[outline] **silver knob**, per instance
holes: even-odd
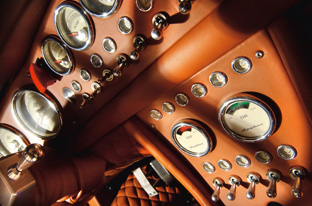
[[[302,185],[302,178],[303,180],[306,176],[306,169],[300,166],[294,166],[290,168],[289,172],[291,177],[295,180],[293,186],[292,185],[292,190],[291,192],[294,197],[299,198],[303,196]]]
[[[143,51],[144,50],[145,50],[147,44],[146,43],[146,38],[142,35],[138,35],[133,38],[133,43],[132,41],[134,49],[134,50],[130,52],[130,56],[129,54],[130,59],[134,60],[132,61],[137,61],[139,58],[139,52]]]
[[[109,81],[109,82],[113,80],[114,78],[113,72],[109,69],[104,69],[102,73],[102,78],[98,80],[99,83],[103,83],[105,81]]]
[[[214,191],[214,192],[211,197],[214,202],[217,202],[219,200],[220,190],[222,186],[223,188],[224,183],[223,179],[219,178],[218,176],[217,178],[213,179],[213,185],[217,188]]]
[[[247,191],[246,196],[249,199],[254,199],[255,197],[255,189],[256,183],[257,185],[260,181],[261,177],[258,173],[252,172],[251,172],[247,174],[247,179],[250,184]]]
[[[152,19],[152,23],[154,28],[151,33],[151,37],[155,40],[160,40],[162,37],[162,31],[167,28],[168,24],[168,18],[166,14],[162,13],[156,13]]]
[[[122,76],[123,70],[125,68],[129,65],[129,62],[128,58],[125,54],[121,54],[117,56],[116,61],[117,65],[113,70],[113,75],[117,77],[120,76]]]
[[[241,182],[241,178],[235,175],[233,175],[229,177],[229,182],[231,185],[230,191],[229,192],[227,196],[228,199],[232,201],[235,199],[236,189],[240,184]]]
[[[278,171],[273,169],[269,169],[266,173],[266,176],[267,178],[270,182],[269,186],[266,192],[267,196],[271,198],[275,198],[277,196],[276,187],[276,183],[280,181],[281,177],[281,173]]]
[[[13,180],[18,180],[20,177],[22,172],[30,167],[35,163],[41,160],[44,155],[45,151],[43,147],[39,144],[29,144],[25,149],[20,155],[20,159],[19,162],[13,165],[8,169],[7,173],[9,178]]]
[[[190,12],[192,5],[192,1],[194,0],[178,0],[179,4],[179,12],[182,14],[188,14]]]

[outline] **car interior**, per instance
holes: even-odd
[[[0,206],[161,206],[190,206],[241,205],[278,206],[311,205],[312,177],[312,95],[311,91],[312,67],[312,2],[308,0],[264,0],[260,1],[238,0],[6,0],[0,1],[0,73]]]

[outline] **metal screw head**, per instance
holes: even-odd
[[[255,54],[255,57],[260,58],[262,58],[264,55],[263,51],[259,51],[261,50],[257,51]]]

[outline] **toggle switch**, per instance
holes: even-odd
[[[211,197],[214,202],[217,202],[219,200],[220,190],[223,186],[224,184],[224,180],[218,177],[214,179],[213,180],[213,184],[216,188],[213,193]]]
[[[133,43],[132,41],[134,49],[134,50],[130,52],[130,56],[129,54],[130,59],[134,60],[132,61],[136,61],[138,60],[140,56],[139,57],[139,52],[143,51],[143,49],[144,51],[147,45],[146,42],[146,37],[142,35],[138,35],[133,38]]]
[[[20,155],[20,159],[18,163],[15,164],[10,167],[9,168],[7,172],[9,178],[13,180],[17,180],[20,178],[23,171],[28,169],[30,167],[35,163],[40,161],[44,155],[44,147],[39,144],[29,144],[25,149]]]
[[[232,201],[235,199],[236,192],[236,188],[240,185],[241,181],[241,178],[235,175],[233,175],[229,177],[229,182],[231,185],[230,191],[229,192],[227,196],[228,199]]]
[[[117,77],[120,76],[122,76],[123,72],[124,67],[125,68],[129,65],[129,61],[127,55],[123,54],[121,54],[117,56],[116,61],[117,65],[113,70],[113,75]]]
[[[156,13],[152,19],[152,24],[154,28],[151,32],[151,37],[155,40],[160,40],[162,37],[162,32],[167,28],[168,24],[168,15],[167,15],[163,13]]]
[[[246,196],[249,199],[254,199],[255,197],[255,189],[256,183],[257,185],[260,181],[261,180],[261,176],[257,173],[253,172],[251,172],[247,174],[247,179],[250,184],[247,191]]]
[[[280,181],[281,177],[281,173],[278,171],[273,169],[269,169],[266,173],[266,176],[267,178],[270,182],[269,186],[266,192],[267,196],[271,198],[275,198],[277,196],[276,187],[276,183]]]
[[[291,178],[295,180],[293,186],[292,185],[292,190],[291,192],[294,197],[299,198],[303,196],[302,185],[302,181],[306,176],[306,169],[300,166],[292,166],[289,171]]]
[[[192,2],[195,0],[178,0],[179,4],[179,12],[182,14],[188,14],[190,11],[192,6]]]

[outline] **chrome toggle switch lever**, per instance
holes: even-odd
[[[291,192],[294,197],[299,198],[303,196],[302,185],[302,178],[303,180],[306,176],[306,169],[300,166],[292,166],[289,171],[290,175],[295,181],[292,187],[292,191]]]
[[[109,82],[113,80],[114,78],[113,72],[109,69],[104,69],[102,73],[102,78],[98,80],[99,83],[103,83],[105,81],[109,81]]]
[[[125,54],[121,54],[117,56],[116,61],[117,65],[113,70],[113,75],[117,77],[120,76],[122,76],[123,70],[125,68],[129,65],[129,62],[128,58]]]
[[[213,185],[217,188],[214,191],[214,192],[211,197],[214,202],[217,202],[219,200],[220,190],[223,186],[224,184],[224,180],[218,177],[214,179],[213,180]]]
[[[15,164],[10,167],[9,168],[7,172],[9,178],[13,180],[17,180],[20,178],[23,171],[28,169],[30,167],[35,163],[41,160],[44,155],[44,147],[39,144],[29,144],[25,149],[20,155],[20,159],[18,163]]]
[[[178,0],[179,4],[179,12],[182,14],[188,14],[190,11],[192,6],[192,2],[195,0]]]
[[[160,40],[162,37],[162,31],[166,29],[168,25],[168,16],[163,13],[156,13],[152,19],[152,23],[154,28],[151,32],[151,37],[155,40]]]
[[[147,45],[146,42],[146,38],[142,35],[138,35],[133,38],[133,43],[132,41],[134,49],[134,50],[130,52],[129,56],[133,61],[137,61],[138,60],[140,56],[139,57],[139,52],[143,51],[143,49],[144,51]]]
[[[278,171],[273,169],[269,169],[266,173],[266,176],[267,178],[270,182],[269,186],[266,192],[267,196],[271,198],[275,198],[277,196],[276,187],[276,183],[280,181],[281,177],[281,173]]]
[[[227,196],[228,199],[232,201],[235,199],[236,189],[240,184],[241,182],[241,178],[235,175],[233,175],[229,177],[229,182],[231,185],[230,191],[229,192]]]
[[[251,172],[247,174],[247,179],[249,183],[250,181],[250,184],[247,191],[246,196],[248,199],[252,199],[255,198],[255,187],[257,183],[258,185],[259,181],[260,183],[261,177],[258,173],[252,172]]]

